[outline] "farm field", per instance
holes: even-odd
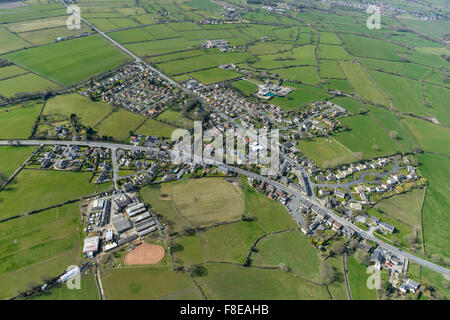
[[[207,85],[215,83],[242,77],[242,74],[229,70],[223,70],[219,68],[214,68],[212,69],[204,70],[191,73],[190,74],[192,77],[204,84]]]
[[[11,77],[26,73],[29,72],[25,70],[14,65],[8,65],[10,66],[1,67],[0,70],[0,80]]]
[[[52,171],[45,171],[29,169],[23,169],[15,178],[12,183],[0,192],[0,200],[1,198],[0,208],[8,208],[8,210],[0,210],[0,219],[4,219],[10,217],[26,213],[35,210],[41,209],[83,196],[106,190],[110,187],[110,183],[98,185],[90,184],[89,181],[91,174],[87,173],[64,172]],[[28,201],[20,201],[25,194]]]
[[[361,264],[352,256],[347,257],[347,264],[349,283],[352,296],[354,300],[377,300],[377,296],[375,290],[368,289],[366,283],[368,276],[366,272],[367,267]]]
[[[81,280],[80,284],[81,290],[71,290],[64,286],[53,289],[31,298],[31,300],[99,300],[99,290],[97,286],[95,278],[93,274],[90,274],[81,276]]]
[[[15,295],[21,290],[26,289],[28,283],[42,283],[43,279],[56,276],[64,272],[68,266],[79,262],[79,256],[81,241],[79,231],[79,202],[44,211],[34,215],[26,216],[0,223],[0,277],[2,284],[0,291],[0,297],[4,299]]]
[[[205,294],[208,299],[248,299],[252,300],[279,299],[282,297],[287,300],[308,299],[329,299],[325,289],[321,286],[312,284],[290,274],[277,269],[272,270],[242,267],[230,264],[211,264],[203,265],[207,269],[206,275],[196,278],[196,280],[202,288]]]
[[[8,98],[13,96],[18,93],[22,93],[26,92],[33,93],[33,92],[50,90],[60,88],[57,84],[35,74],[31,73],[26,73],[18,76],[2,80],[0,80],[0,94]]]
[[[450,153],[450,147],[449,143],[450,139],[449,135],[450,129],[431,123],[431,122],[411,117],[402,117],[401,122],[409,132],[418,145],[425,151],[434,152],[442,154],[449,155]]]
[[[169,183],[167,188],[164,190],[172,200],[176,208],[183,217],[192,224],[198,226],[204,226],[220,222],[234,220],[238,218],[242,215],[244,208],[244,200],[240,190],[235,186],[221,178],[207,178],[203,179]]]
[[[421,95],[421,91],[419,81],[409,79],[391,75],[384,73],[370,70],[368,72],[370,76],[377,84],[381,89],[384,92],[390,97],[394,108],[401,112],[410,113],[417,115],[425,115],[425,109]]]
[[[388,105],[388,101],[384,94],[376,87],[374,83],[370,80],[365,71],[360,64],[347,61],[340,61],[339,63],[344,73],[350,84],[353,88],[356,95],[362,99],[375,103],[384,105]]]
[[[0,139],[21,138],[28,138],[31,134],[31,130],[34,125],[37,118],[41,110],[42,106],[42,101],[33,101],[25,103],[8,107],[4,110],[0,109]]]
[[[167,196],[166,190],[170,192],[168,184],[162,184],[160,185],[150,185],[140,190],[140,194],[142,197],[144,202],[148,203],[155,209],[157,213],[163,216],[164,220],[169,227],[170,228],[168,232],[177,232],[189,227],[189,224],[184,220],[180,216],[175,209],[172,202]]]
[[[77,36],[83,33],[90,31],[90,28],[86,25],[83,24],[80,29],[70,30],[65,26],[54,28],[24,32],[19,34],[19,36],[34,45],[41,45],[51,43],[56,41],[59,37],[63,38],[68,37],[72,37]]]
[[[52,79],[64,85],[71,85],[85,80],[94,75],[114,68],[131,60],[123,52],[115,48],[104,39],[97,35],[75,39],[32,48],[8,54],[2,57],[44,76]]]
[[[174,272],[169,267],[155,266],[144,267],[109,269],[104,270],[101,275],[102,281],[107,299],[116,299],[127,300],[132,299],[136,300],[141,299],[151,300],[168,298],[168,297],[189,292],[191,299],[201,299],[201,294],[190,279],[187,273],[181,272]]]
[[[0,54],[24,48],[25,47],[29,46],[29,44],[25,41],[3,27],[0,27],[0,43],[2,43],[2,47],[0,49]]]
[[[98,123],[112,111],[112,107],[109,105],[102,102],[94,102],[88,98],[77,94],[68,94],[66,95],[60,95],[47,100],[46,103],[43,114],[47,116],[52,115],[62,115],[68,119],[70,119],[71,114],[76,114],[80,122],[84,125],[93,127]]]
[[[420,226],[421,224],[420,217],[426,189],[414,189],[412,191],[385,199],[380,202],[376,204],[375,208],[382,211],[388,215],[395,218],[400,220],[405,223],[411,225]]]
[[[401,150],[401,149],[382,127],[368,114],[367,114],[343,118],[341,122],[351,128],[351,130],[338,133],[334,136],[340,143],[344,145],[353,152],[358,152],[362,153],[362,157],[365,159],[386,155],[394,154]]]
[[[170,125],[151,119],[147,119],[143,125],[139,127],[139,129],[134,133],[139,134],[141,134],[155,136],[171,138],[172,133],[176,128]]]
[[[425,197],[422,211],[423,225],[423,231],[425,243],[425,250],[427,254],[439,254],[441,258],[449,258],[449,254],[447,249],[450,244],[449,229],[450,222],[447,211],[450,202],[449,195],[449,187],[446,181],[448,178],[448,157],[424,153],[419,157],[420,169],[427,180],[429,184]]]
[[[288,96],[284,97],[274,97],[271,102],[282,107],[285,111],[303,109],[309,103],[316,101],[322,101],[329,97],[328,93],[324,90],[316,87],[293,83],[285,82],[285,86],[292,88],[293,90]]]
[[[131,112],[121,109],[117,109],[112,112],[109,116],[99,123],[95,129],[97,130],[99,135],[102,136],[104,135],[113,137],[116,141],[124,141],[130,134],[130,132],[134,131],[141,124],[145,121],[145,118],[141,116]]]
[[[317,164],[322,167],[332,167],[341,164],[351,162],[360,159],[362,155],[351,151],[334,138],[323,138],[321,137],[308,140],[299,140],[298,145],[299,149],[309,157]]]
[[[248,96],[249,96],[257,90],[257,86],[253,83],[249,81],[243,80],[237,80],[239,81],[234,81],[232,82],[232,86],[239,90],[244,94]]]
[[[320,282],[320,277],[318,272],[320,263],[317,251],[309,242],[307,238],[297,230],[294,230],[270,235],[260,240],[257,245],[258,252],[252,254],[253,265],[258,266],[278,267],[280,263],[284,263],[292,272],[309,280]]]
[[[0,173],[4,173],[8,177],[12,175],[15,170],[19,168],[22,163],[29,157],[36,148],[32,147],[23,146],[19,147],[11,146],[2,146],[0,149]]]
[[[333,268],[335,273],[335,278],[333,283],[327,285],[328,289],[334,300],[349,300],[343,267],[343,261],[342,256],[334,256],[327,259],[327,260]]]
[[[450,125],[450,117],[447,111],[448,107],[448,101],[450,101],[450,89],[446,88],[439,87],[425,83],[424,86],[424,97],[426,101],[430,104],[431,108],[429,114],[435,118],[441,123],[448,126]]]

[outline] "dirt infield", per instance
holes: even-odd
[[[155,264],[159,262],[164,258],[165,252],[163,247],[159,245],[150,244],[146,243],[143,243],[125,255],[124,260],[126,265],[138,265]]]

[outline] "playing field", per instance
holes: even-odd
[[[144,117],[126,110],[122,109],[118,109],[113,112],[96,127],[97,132],[101,136],[105,135],[108,136],[112,136],[115,140],[119,141],[123,141],[130,136],[130,132],[134,131],[137,127],[145,121]]]
[[[147,119],[145,123],[141,126],[139,128],[136,132],[136,134],[141,134],[151,136],[155,136],[171,138],[172,133],[176,128],[170,125],[151,119]],[[162,117],[166,112],[170,112],[171,111],[166,111],[160,116]]]
[[[125,265],[147,265],[156,264],[162,260],[165,255],[165,249],[160,245],[151,244],[147,243],[143,243],[126,254],[124,258]]]

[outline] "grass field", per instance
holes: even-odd
[[[384,95],[375,85],[369,78],[364,70],[360,64],[347,61],[340,61],[339,63],[344,73],[350,84],[353,88],[356,95],[365,100],[384,105],[388,105],[388,100]]]
[[[136,131],[136,134],[140,134],[153,136],[157,136],[170,138],[172,134],[173,130],[177,129],[176,128],[170,125],[151,119],[147,119],[145,123]],[[163,114],[167,112],[167,111],[163,113]]]
[[[34,147],[27,147],[23,146],[19,147],[13,146],[2,146],[0,149],[0,172],[4,173],[9,177],[31,154],[35,149]]]
[[[99,185],[89,184],[90,173],[84,173],[65,172],[51,171],[45,171],[26,169],[18,174],[12,182],[5,189],[0,192],[0,208],[9,208],[0,210],[0,219],[2,219],[29,212],[33,210],[41,209],[86,195],[105,190],[110,187],[110,183],[107,183]]]
[[[10,66],[1,67],[0,70],[0,79],[2,79],[18,75],[22,74],[27,73],[27,71],[14,65],[10,65]]]
[[[109,42],[98,35],[69,40],[33,48],[12,53],[1,56],[17,64],[65,85],[71,85],[87,79],[94,75],[114,68],[130,60],[131,59],[118,49],[113,47]]]
[[[80,284],[81,290],[73,289],[68,289],[66,285],[63,285],[60,287],[49,290],[31,298],[30,300],[99,300],[99,290],[97,286],[95,278],[93,274],[86,275],[82,275]]]
[[[299,149],[314,161],[318,165],[322,167],[332,167],[344,163],[353,162],[361,158],[361,154],[354,153],[348,149],[340,143],[334,138],[328,138],[330,139],[320,137],[308,140],[299,140],[298,145]]]
[[[123,141],[130,135],[130,131],[134,131],[139,125],[145,121],[145,118],[137,114],[121,109],[116,110],[100,123],[98,125],[96,128],[100,136],[104,135],[111,136],[118,141]]]
[[[281,106],[285,111],[294,110],[298,110],[304,108],[306,104],[316,101],[322,100],[322,101],[329,97],[328,93],[324,90],[320,88],[299,84],[285,82],[284,85],[293,89],[293,90],[288,96],[284,97],[274,97],[271,101],[271,103]]]
[[[409,79],[391,75],[381,72],[369,70],[368,72],[370,76],[377,84],[391,99],[393,107],[401,112],[408,113],[412,113],[416,115],[425,115],[425,109],[421,95],[421,91],[419,81]]]
[[[2,47],[0,49],[0,54],[24,48],[25,47],[29,46],[29,44],[25,41],[3,27],[0,27],[0,42],[2,43]]]
[[[397,45],[384,41],[372,38],[365,37],[347,34],[342,34],[340,35],[344,42],[344,46],[355,56],[362,57],[370,57],[389,60],[401,60],[399,53],[405,53],[406,49]]]
[[[377,297],[375,289],[369,289],[366,284],[367,280],[370,275],[366,273],[367,267],[361,264],[352,256],[347,257],[347,264],[349,283],[352,296],[354,300],[377,300]]]
[[[2,282],[0,289],[0,297],[4,299],[16,294],[30,283],[42,283],[42,279],[48,277],[54,277],[64,272],[68,266],[77,263],[79,259],[81,242],[79,230],[79,202],[42,212],[35,215],[27,216],[1,223],[0,228],[0,278]]]
[[[445,279],[443,275],[439,273],[433,271],[426,268],[422,268],[421,277],[421,281],[432,285],[437,291],[437,292],[441,299],[445,300],[449,300],[450,296],[449,281]]]
[[[174,182],[164,185],[163,190],[172,200],[176,208],[182,216],[192,224],[198,226],[205,226],[213,223],[234,220],[240,217],[244,210],[244,199],[241,191],[230,183],[221,178],[206,178],[204,179]]]
[[[112,107],[109,105],[102,102],[95,102],[83,96],[76,94],[69,94],[65,95],[59,95],[47,100],[43,114],[46,115],[63,115],[69,120],[71,114],[76,114],[78,118],[83,125],[93,127],[105,117],[108,113],[112,111]]]
[[[293,300],[306,299],[328,299],[328,295],[323,287],[306,282],[290,273],[285,273],[280,270],[271,270],[241,267],[230,264],[207,264],[203,266],[207,269],[205,276],[196,278],[196,280],[202,288],[205,294],[208,299],[233,299],[239,300],[243,299],[256,300],[279,299]]]
[[[28,138],[31,134],[31,130],[41,110],[42,106],[42,102],[37,102],[31,101],[23,104],[10,107],[7,108],[8,112],[2,111],[0,108],[0,139],[21,138]]]
[[[158,267],[146,267],[107,269],[102,272],[101,276],[106,298],[109,299],[119,299],[124,300],[133,299],[137,300],[142,299],[148,300],[165,299],[172,297],[175,299],[179,295],[189,292],[190,299],[200,300],[201,296],[198,290],[190,279],[187,273],[173,271],[168,267]]]
[[[190,74],[192,77],[204,84],[207,85],[228,80],[234,79],[242,76],[242,74],[229,70],[225,70],[218,68],[214,68],[212,69],[204,70],[191,73]]]
[[[388,134],[388,132],[368,114],[367,114],[344,118],[341,120],[342,124],[346,125],[351,128],[351,130],[338,133],[334,136],[338,141],[354,152],[361,152],[363,158],[372,158],[378,156],[393,154],[402,150]]]
[[[57,89],[60,86],[44,78],[32,73],[27,73],[22,75],[21,75],[0,81],[0,94],[8,98],[13,96],[17,93],[22,93],[26,92],[31,93],[38,91],[41,91]]]
[[[257,245],[258,252],[253,254],[252,255],[253,265],[258,266],[269,266],[278,267],[280,263],[285,263],[287,267],[291,269],[292,272],[310,280],[320,282],[319,269],[319,258],[316,249],[311,245],[306,237],[297,230],[270,235],[262,239]]]
[[[333,283],[327,285],[328,289],[335,300],[349,300],[343,267],[343,261],[342,256],[334,256],[327,259],[327,260],[333,268],[335,273],[335,278]]]
[[[148,203],[155,209],[157,213],[162,215],[164,219],[169,226],[172,232],[177,232],[184,229],[189,227],[189,224],[179,216],[174,207],[172,201],[169,201],[166,196],[165,198],[161,197],[161,193],[165,194],[164,193],[167,188],[167,184],[160,185],[151,185],[147,186],[140,190],[141,197],[142,197],[144,202]]]
[[[234,81],[232,82],[232,86],[236,88],[241,92],[246,95],[249,96],[256,91],[257,87],[255,84],[249,81],[243,80],[237,80],[239,81]]]
[[[424,95],[427,102],[431,105],[431,109],[429,112],[430,115],[436,118],[439,122],[444,124],[448,126],[450,125],[450,117],[447,111],[448,107],[448,101],[450,101],[450,89],[440,87],[424,83]]]
[[[401,122],[409,132],[419,146],[425,151],[435,152],[441,154],[450,155],[450,139],[449,132],[450,134],[450,129],[431,123],[431,122],[411,117],[402,117]]]
[[[380,202],[376,204],[375,208],[381,210],[390,216],[398,219],[405,223],[412,225],[419,226],[421,225],[420,216],[424,199],[425,193],[425,189],[415,189],[410,192],[385,199]]]
[[[429,184],[425,197],[422,214],[423,220],[423,230],[425,242],[425,249],[428,255],[436,253],[443,257],[450,258],[448,248],[450,244],[450,238],[449,234],[450,222],[447,209],[450,204],[449,191],[449,186],[447,182],[449,176],[448,165],[448,157],[429,154],[424,154],[419,157],[420,165],[420,169],[427,180]]]
[[[18,34],[21,38],[26,40],[35,45],[41,45],[50,43],[55,42],[58,37],[63,37],[61,38],[67,37],[76,36],[81,34],[85,32],[89,32],[91,28],[84,24],[82,24],[80,29],[71,30],[64,26],[53,28],[41,30],[30,31]]]

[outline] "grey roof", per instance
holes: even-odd
[[[124,238],[119,240],[118,242],[118,246],[120,246],[132,241],[136,240],[139,237],[135,234],[131,234],[133,235],[130,235]]]
[[[129,220],[130,219],[122,218],[113,218],[112,221],[113,224],[117,231],[117,232],[121,233],[132,228],[132,226]]]
[[[156,226],[155,226],[153,226],[140,232],[139,235],[141,237],[158,229],[157,228]]]
[[[135,225],[136,231],[140,232],[141,231],[155,225],[157,223],[153,220],[155,219],[150,219]]]

